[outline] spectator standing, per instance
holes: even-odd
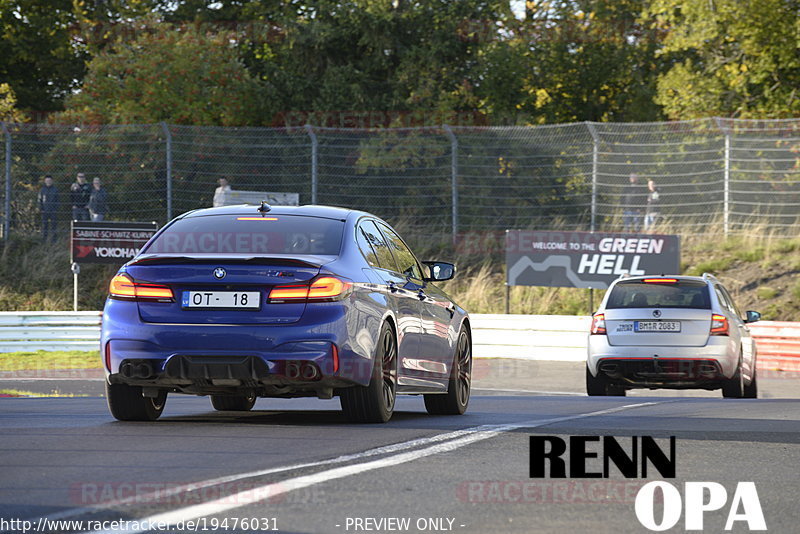
[[[56,221],[58,206],[58,192],[53,182],[52,176],[46,175],[44,179],[44,184],[41,188],[38,194],[38,203],[41,215],[42,223],[42,237],[44,241],[48,241],[48,237],[54,242],[56,238]]]
[[[646,189],[638,183],[638,174],[630,173],[629,182],[622,199],[623,209],[623,232],[638,232],[642,222],[648,194]]]
[[[644,231],[652,230],[660,216],[659,206],[660,198],[660,191],[653,180],[649,179],[647,184],[648,188],[648,192],[646,210],[644,221]]]
[[[92,185],[92,189],[88,205],[89,212],[91,216],[91,221],[96,222],[103,221],[108,211],[108,196],[106,190],[102,187],[100,178],[94,177]]]
[[[70,187],[70,202],[72,206],[72,220],[81,221],[89,221],[89,214],[88,205],[92,190],[91,186],[86,181],[84,173],[77,173],[76,180]]]
[[[231,186],[228,184],[228,180],[225,178],[219,178],[218,182],[219,184],[215,191],[213,201],[213,207],[219,207],[224,206],[231,190]]]

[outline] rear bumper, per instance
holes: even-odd
[[[109,347],[106,375],[109,382],[172,389],[189,393],[203,394],[233,392],[245,388],[264,395],[287,396],[325,392],[332,388],[369,384],[375,342],[369,318],[353,321],[354,308],[338,302],[315,305],[297,323],[273,325],[215,325],[146,323],[141,320],[135,303],[108,299],[104,312],[101,339],[102,354]],[[354,324],[362,326],[354,333],[347,327]]]
[[[634,387],[653,387],[678,389],[704,387],[714,388],[720,386],[723,380],[734,376],[739,360],[739,352],[731,338],[723,336],[710,337],[707,345],[700,347],[612,346],[608,344],[606,336],[594,335],[589,337],[587,365],[592,375],[604,374],[612,383]]]

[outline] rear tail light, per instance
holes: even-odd
[[[135,282],[126,274],[117,274],[112,279],[109,286],[109,293],[112,298],[134,300],[155,300],[161,302],[174,302],[174,296],[171,289],[166,286],[154,284]]]
[[[716,335],[725,336],[729,335],[729,324],[727,319],[725,316],[717,314],[713,314],[711,322],[710,335]]]
[[[340,300],[350,293],[352,284],[336,277],[328,276],[324,276],[314,280],[310,285],[297,285],[275,286],[270,292],[268,301],[277,303],[281,302],[314,301],[319,302]]]
[[[595,314],[592,319],[591,332],[590,330],[591,335],[604,335],[607,333],[605,323],[605,319],[604,314]]]

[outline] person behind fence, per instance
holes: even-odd
[[[644,210],[647,198],[647,190],[640,185],[638,181],[638,174],[631,173],[629,179],[629,183],[625,190],[622,200],[623,208],[623,232],[638,232],[642,222]]]
[[[216,188],[213,199],[213,207],[219,207],[224,206],[229,195],[231,191],[231,187],[228,183],[227,179],[223,177],[218,179],[219,187]]]
[[[644,230],[647,231],[653,229],[660,216],[659,206],[660,198],[660,191],[653,179],[649,179],[647,184],[648,190],[646,209],[644,221]]]
[[[56,236],[56,221],[58,206],[58,192],[51,175],[46,175],[44,179],[44,184],[41,188],[38,194],[38,205],[40,210],[42,223],[42,237],[44,241],[48,241],[48,237],[55,242]]]
[[[90,199],[92,188],[86,181],[84,173],[77,173],[76,180],[70,187],[70,200],[72,207],[72,220],[81,221],[88,221],[89,217],[88,204]]]
[[[91,221],[96,222],[103,221],[107,215],[108,209],[108,196],[106,190],[102,187],[100,178],[94,177],[92,185],[93,189],[92,189],[88,205]]]

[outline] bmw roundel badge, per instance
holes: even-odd
[[[218,267],[213,272],[214,277],[221,280],[222,279],[226,276],[226,272],[224,268]]]
[[[660,310],[655,310],[653,311],[653,315],[656,319],[657,318],[661,317],[662,314]],[[224,277],[224,274],[223,275]]]

